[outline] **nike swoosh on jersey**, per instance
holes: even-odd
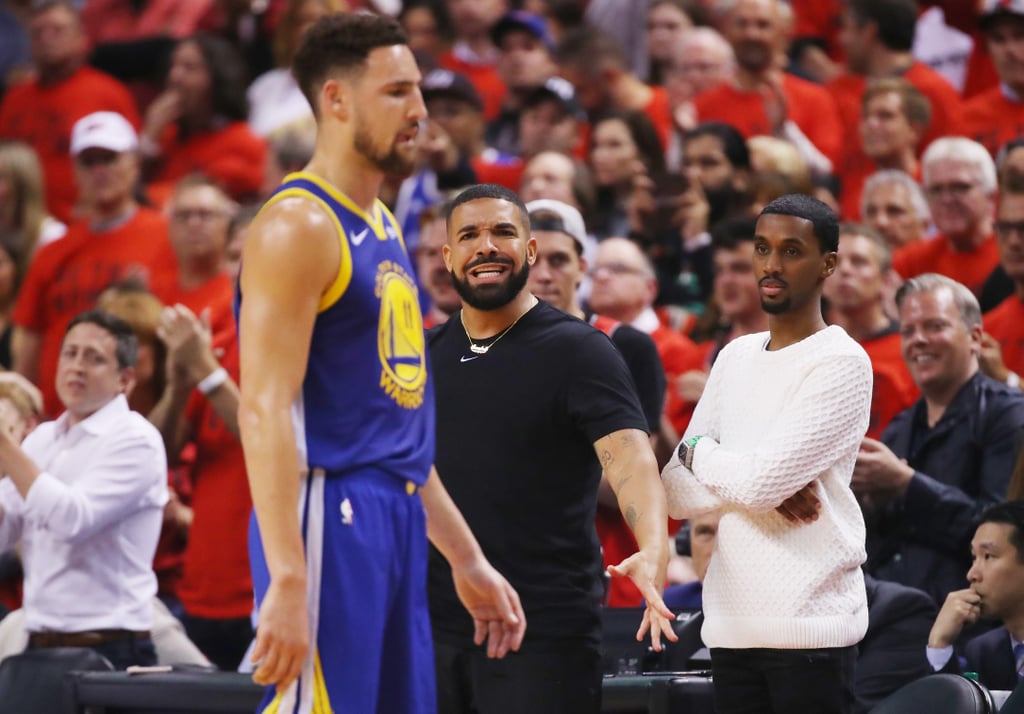
[[[369,230],[370,229],[366,228],[359,233],[352,235],[352,242],[354,246],[358,246],[364,241],[368,234]]]
[[[463,363],[477,359],[481,356],[479,355],[469,357],[463,356],[460,358],[460,362]]]

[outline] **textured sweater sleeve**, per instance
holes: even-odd
[[[722,500],[753,511],[771,510],[822,474],[845,455],[856,449],[866,431],[872,384],[871,368],[868,361],[853,355],[830,359],[812,368],[763,436],[757,448],[747,453],[737,453],[722,446],[709,434],[697,444],[693,471],[699,481]]]
[[[672,518],[679,519],[691,517],[720,508],[724,505],[724,500],[710,490],[694,476],[693,472],[683,466],[678,457],[678,449],[676,448],[662,472],[662,479],[666,491],[668,512]],[[688,439],[695,435],[703,435],[717,440],[719,434],[719,407],[717,398],[720,393],[720,385],[728,353],[723,352],[712,368],[702,397],[696,407],[683,439]]]

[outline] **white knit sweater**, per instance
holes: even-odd
[[[702,434],[690,472],[674,456],[663,472],[670,514],[678,519],[714,509],[723,509],[715,550],[703,586],[705,623],[701,634],[708,647],[799,649],[849,646],[861,640],[868,624],[865,588],[860,568],[865,558],[865,529],[861,512],[849,485],[860,441],[868,427],[872,380],[871,362],[863,349],[839,327],[831,326],[779,351],[766,351],[768,332],[736,338],[719,354],[684,438]],[[811,481],[822,506],[817,522],[791,524],[773,509]]]

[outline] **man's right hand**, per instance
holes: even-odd
[[[289,579],[272,579],[266,595],[259,609],[256,639],[251,658],[256,667],[252,677],[255,683],[265,686],[275,686],[278,691],[284,691],[300,674],[310,646],[310,630],[305,579],[293,578]]]
[[[928,647],[937,649],[941,649],[952,645],[956,641],[965,625],[974,623],[980,615],[980,608],[981,596],[971,588],[949,593],[936,619],[929,636]]]

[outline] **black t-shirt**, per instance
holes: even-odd
[[[527,617],[526,646],[535,646],[549,640],[584,639],[597,643],[600,637],[601,559],[594,524],[600,469],[593,447],[595,440],[622,429],[647,429],[626,364],[606,335],[541,301],[483,355],[471,353],[459,314],[428,332],[437,406],[437,471],[489,559],[517,590]],[[448,565],[439,552],[431,548],[428,584],[434,637],[451,645],[472,646],[472,621],[456,597]]]
[[[619,350],[632,376],[643,412],[647,419],[649,433],[655,433],[660,429],[666,394],[667,383],[662,363],[653,339],[645,333],[625,323],[618,323],[611,332],[610,336],[615,347]]]

